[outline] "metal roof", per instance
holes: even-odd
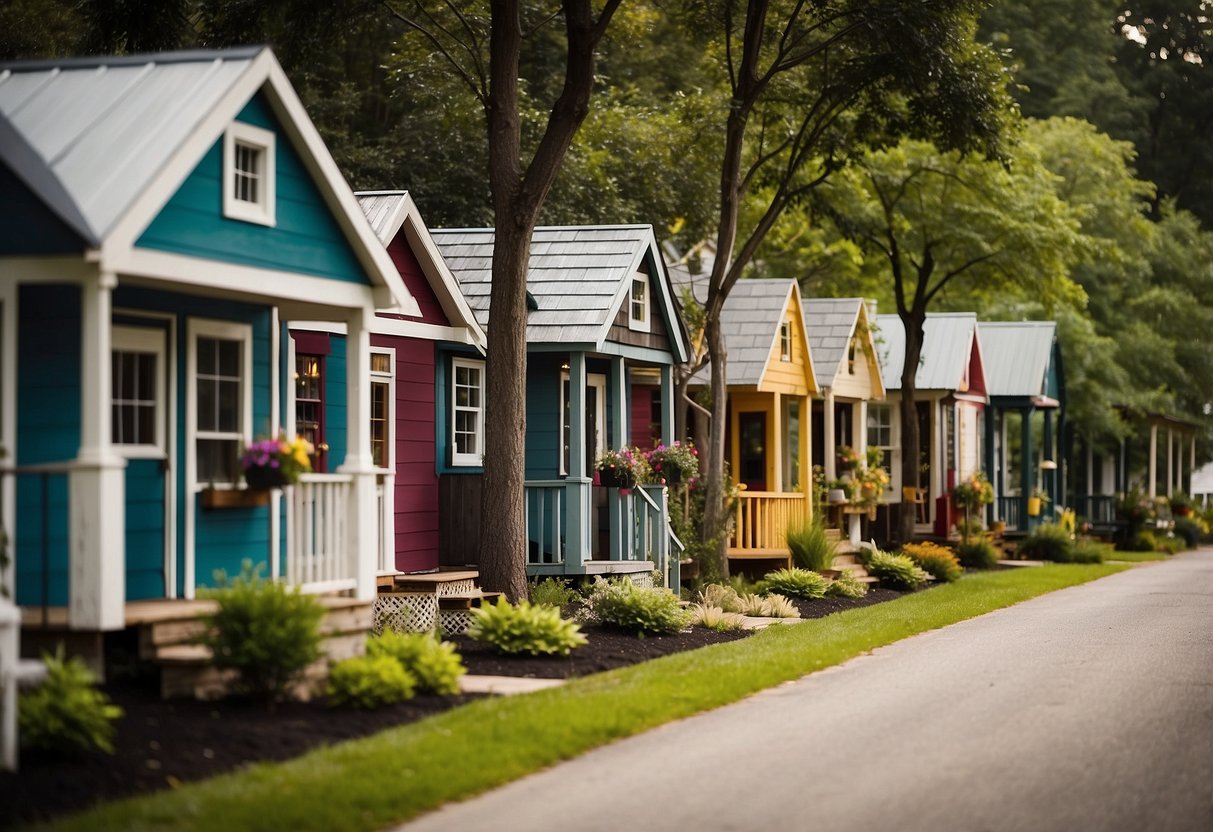
[[[976,313],[958,312],[954,313],[928,313],[924,323],[924,338],[919,366],[916,376],[916,388],[920,390],[956,390],[964,377],[972,352],[977,325]],[[894,314],[881,314],[876,317],[878,348],[881,370],[887,390],[901,389],[901,377],[905,356],[905,333],[900,317]]]
[[[528,312],[527,343],[601,344],[630,290],[630,277],[646,262],[650,267],[654,306],[663,305],[673,354],[679,362],[687,357],[686,346],[673,304],[672,293],[652,229],[650,225],[620,225],[612,226],[538,227],[533,232],[526,287],[539,307]],[[494,229],[488,228],[471,229],[431,229],[432,236],[482,327],[489,327]]]
[[[730,385],[756,385],[760,383],[789,301],[796,284],[794,280],[782,278],[740,279],[732,288],[721,310],[721,330],[724,336],[727,355],[727,378]],[[705,366],[693,379],[692,384],[706,384],[710,382],[710,366]]]
[[[261,47],[218,51],[171,53],[162,55],[84,58],[67,60],[0,63],[0,120],[12,128],[0,133],[0,157],[90,245],[97,245],[172,158],[265,48]],[[34,170],[27,166],[31,154],[41,162]]]
[[[1056,332],[1056,323],[1051,321],[1030,321],[1026,322],[980,322],[978,326],[981,341],[987,388],[989,396],[1035,397],[1048,394],[1048,373]]]

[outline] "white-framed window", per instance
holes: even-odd
[[[111,441],[119,453],[128,458],[156,458],[165,456],[165,374],[166,343],[164,330],[150,328],[114,326],[112,334],[111,401]]]
[[[649,286],[647,276],[641,273],[632,276],[629,297],[629,329],[648,332],[650,328],[650,313]]]
[[[245,324],[193,319],[188,324],[188,365],[187,428],[190,433],[192,483],[195,487],[209,485],[234,486],[240,479],[238,459],[241,446],[249,440],[252,417],[252,326]]]
[[[858,348],[857,341],[853,336],[848,343],[847,358],[847,371],[849,375],[854,375],[856,371],[856,359]]]
[[[452,397],[451,464],[455,466],[482,466],[484,418],[484,362],[460,358],[452,358]]]
[[[607,448],[606,417],[606,375],[597,373],[587,373],[585,393],[586,476],[592,476],[596,459]],[[570,374],[568,370],[562,370],[559,405],[562,422],[561,436],[560,475],[567,476],[571,466],[571,430],[572,426]]]
[[[370,394],[371,398],[370,421],[371,450],[373,463],[376,467],[390,469],[394,468],[394,421],[395,417],[394,382],[394,351],[372,348],[370,355]]]
[[[270,226],[275,225],[276,196],[275,134],[271,131],[240,122],[233,122],[225,132],[223,160],[223,212],[225,217]]]
[[[779,336],[780,340],[780,355],[781,361],[787,362],[791,362],[792,351],[791,323],[785,320],[781,323]]]
[[[892,416],[892,407],[887,404],[879,404],[869,403],[867,407],[867,446],[881,449],[882,453],[881,466],[891,472],[892,468],[893,437]]]

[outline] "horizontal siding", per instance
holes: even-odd
[[[387,247],[387,252],[401,275],[408,291],[417,301],[421,311],[421,321],[431,324],[446,326],[449,322],[439,302],[424,273],[417,257],[408,244],[403,233],[398,233],[395,239],[391,241]]]
[[[258,94],[239,115],[236,120],[276,132],[276,214],[274,227],[225,218],[222,209],[223,138],[219,138],[138,240],[136,246],[242,265],[291,272],[367,284],[368,277],[287,136],[282,132],[265,100]]]
[[[49,210],[7,166],[0,164],[0,244],[0,254],[9,255],[57,254],[80,253],[84,248],[83,242],[59,217]]]
[[[527,429],[525,439],[525,478],[530,479],[553,479],[559,475],[559,454],[562,447],[560,403],[561,364],[564,356],[551,354],[533,354],[528,357],[528,370],[526,382],[526,413]],[[486,413],[486,418],[493,419],[491,402]]]
[[[803,317],[794,303],[790,303],[784,320],[790,323],[792,328],[792,338],[791,361],[781,360],[781,347],[778,323],[773,324],[773,332],[774,340],[767,358],[766,370],[762,377],[761,390],[789,395],[803,396],[808,395],[809,358],[803,346],[804,342]]]
[[[660,437],[660,424],[654,424],[652,416],[653,400],[660,397],[660,388],[653,385],[644,385],[632,384],[630,390],[630,416],[629,420],[630,444],[643,449],[653,448]]]

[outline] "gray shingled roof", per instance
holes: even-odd
[[[957,390],[968,364],[976,332],[977,322],[975,313],[928,313],[924,325],[924,340],[920,363],[916,376],[916,387],[920,390]],[[894,314],[880,314],[876,322],[881,343],[877,351],[886,388],[890,390],[900,390],[905,351],[905,332],[899,316]]]
[[[721,312],[721,325],[728,357],[727,378],[730,385],[757,385],[760,381],[780,326],[790,296],[795,286],[795,280],[780,278],[739,280],[731,290]],[[707,384],[710,380],[710,367],[704,367],[693,379],[693,384]]]
[[[0,63],[0,158],[89,245],[98,245],[265,48],[257,47],[229,50],[170,53],[159,55]]]
[[[407,198],[408,191],[379,191],[377,192],[357,192],[355,196],[377,238],[387,245],[390,241],[390,236],[396,229],[390,228]]]
[[[1029,322],[982,322],[978,324],[981,342],[987,389],[990,396],[1032,397],[1047,394],[1048,374],[1056,330],[1056,323],[1051,321],[1033,321]]]
[[[651,226],[644,225],[535,228],[532,240],[527,287],[539,307],[528,314],[527,343],[601,344],[630,289],[630,277],[647,259],[656,270],[652,302],[655,320],[658,306],[665,305],[664,315],[669,321],[673,354],[678,361],[686,359],[685,343],[675,318],[668,282]],[[488,328],[490,315],[491,271],[494,232],[492,228],[474,229],[431,229],[431,234],[482,327]]]
[[[820,383],[827,386],[832,384],[847,354],[848,346],[864,302],[862,298],[805,298],[803,302],[806,333],[812,356],[815,374]]]

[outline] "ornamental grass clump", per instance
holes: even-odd
[[[1050,561],[1060,563],[1073,563],[1074,551],[1074,542],[1071,533],[1060,525],[1052,523],[1045,523],[1037,526],[1020,542],[1017,548],[1017,555],[1024,559]]]
[[[571,650],[586,644],[587,640],[577,623],[562,619],[558,608],[534,605],[526,601],[513,605],[501,597],[495,605],[484,606],[472,610],[473,621],[467,632],[468,637],[490,644],[502,653],[515,654],[567,656]]]
[[[828,536],[820,516],[816,515],[809,520],[791,524],[786,533],[786,542],[792,554],[794,562],[798,568],[821,572],[832,569],[838,544]]]
[[[868,591],[868,585],[860,581],[852,572],[844,571],[831,580],[826,589],[826,597],[853,599],[864,597]]]
[[[884,586],[895,589],[912,590],[918,589],[928,582],[932,576],[919,567],[909,558],[903,555],[894,555],[878,550],[871,550],[868,556],[866,565],[869,573],[877,577]]]
[[[718,606],[711,606],[699,603],[692,605],[689,609],[692,616],[691,622],[693,626],[701,626],[718,632],[733,631],[744,629],[744,618],[739,613],[727,612]]]
[[[958,579],[963,573],[963,569],[951,549],[931,542],[909,543],[902,546],[901,553],[911,559],[914,563],[934,577],[937,581],[952,582]]]
[[[676,633],[690,626],[691,614],[680,606],[679,598],[664,588],[652,587],[638,587],[629,580],[607,581],[597,578],[588,601],[591,618],[605,627],[635,633],[639,636]]]
[[[330,668],[326,691],[330,705],[370,710],[409,699],[414,696],[417,679],[389,654],[367,654],[346,659],[335,664]]]
[[[435,632],[417,633],[398,633],[390,630],[367,640],[367,654],[371,656],[385,655],[395,660],[416,679],[418,691],[441,695],[454,695],[460,692],[460,678],[467,672],[461,659],[452,643],[441,640]]]
[[[767,573],[764,577],[768,590],[788,596],[809,599],[823,598],[830,581],[817,572],[799,568],[782,569]]]
[[[777,618],[800,618],[800,611],[790,599],[778,593],[769,593],[765,599],[766,603],[764,614],[766,617]]]
[[[733,587],[720,584],[707,584],[700,592],[701,605],[719,607],[726,612],[741,613],[740,595]]]
[[[42,658],[47,670],[47,676],[40,686],[33,690],[20,692],[18,703],[18,733],[21,747],[61,756],[70,756],[97,751],[114,754],[115,720],[123,715],[122,708],[112,704],[108,696],[96,688],[96,677],[79,656],[65,657],[64,645],[60,643],[54,654],[44,653]]]
[[[214,665],[221,670],[235,670],[238,674],[238,687],[247,694],[262,698],[271,710],[299,679],[306,668],[320,657],[319,625],[324,616],[324,609],[313,596],[302,594],[298,587],[289,588],[284,584],[261,577],[264,563],[255,568],[245,559],[240,575],[230,580],[222,570],[216,573],[216,588],[199,590],[199,596],[218,601],[218,610],[201,616],[207,630],[198,640],[212,651]]]

